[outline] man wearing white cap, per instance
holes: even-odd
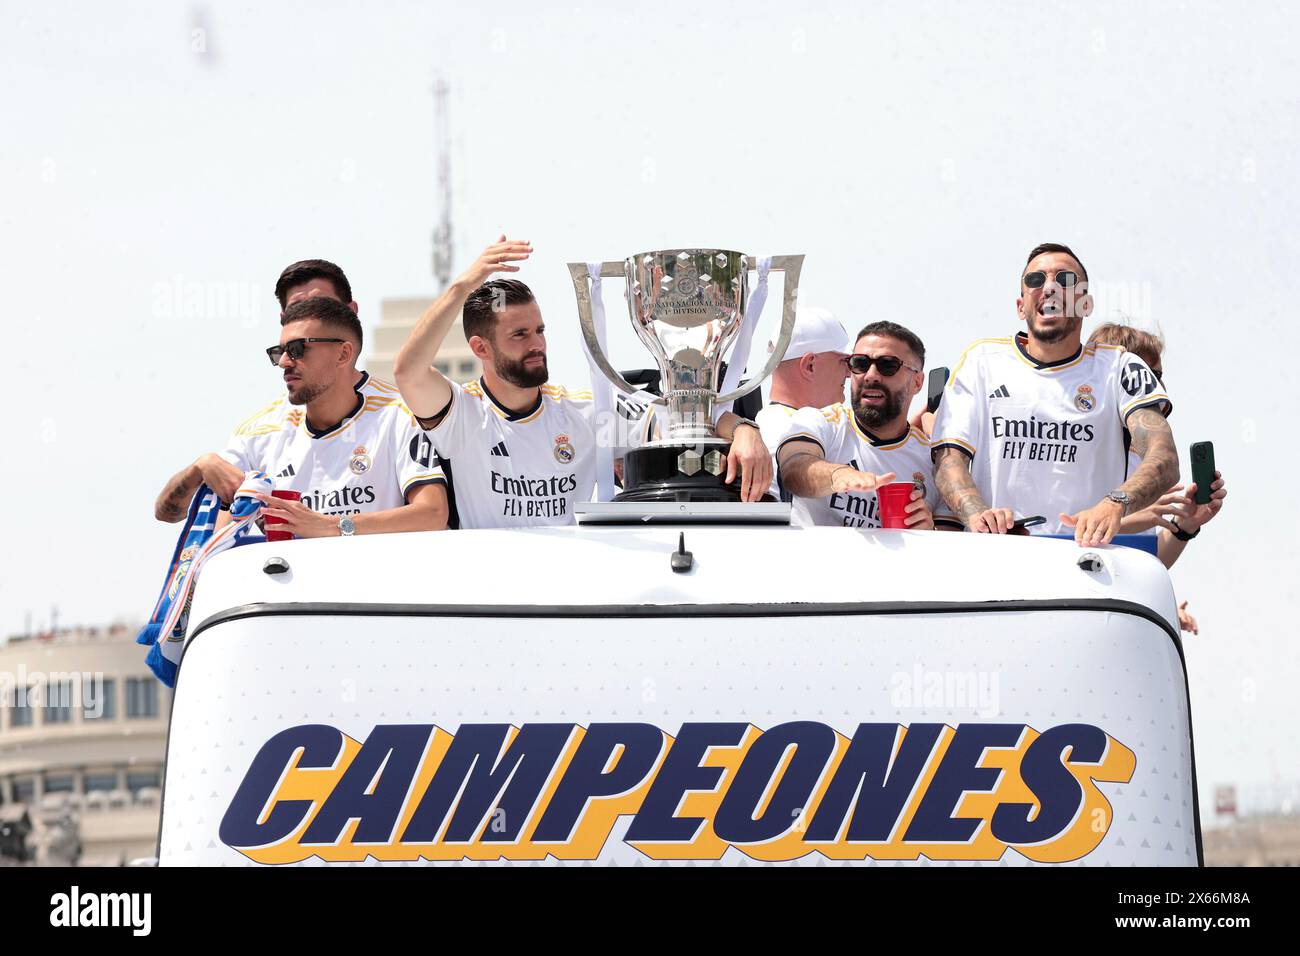
[[[831,312],[823,308],[810,306],[798,308],[792,335],[783,360],[773,374],[769,401],[756,416],[764,444],[775,452],[789,432],[795,412],[802,407],[822,408],[842,401],[844,397],[844,382],[848,375],[847,331]],[[780,494],[775,475],[770,492],[779,498]],[[769,351],[774,349],[776,343],[769,342]]]

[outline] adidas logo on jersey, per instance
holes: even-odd
[[[491,456],[509,457],[509,453],[503,441],[494,445],[490,452]]]
[[[988,396],[990,399],[999,398],[1010,398],[1009,392],[1006,386],[1002,385]]]
[[[292,464],[288,464],[286,468],[276,475],[277,478],[286,478],[295,476],[296,472]]]

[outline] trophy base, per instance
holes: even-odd
[[[648,446],[630,451],[624,458],[623,473],[624,491],[614,497],[615,502],[741,502],[740,483],[724,484],[726,456],[730,443],[713,441],[696,444]],[[765,494],[761,501],[776,501],[771,495]]]

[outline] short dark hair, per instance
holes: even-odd
[[[854,339],[855,343],[865,336],[870,335],[877,335],[893,337],[905,343],[915,356],[923,368],[925,364],[925,349],[922,341],[915,333],[903,326],[887,320],[882,320],[868,324],[862,329]]]
[[[491,342],[498,312],[508,306],[528,304],[536,300],[528,285],[513,279],[493,279],[485,283],[472,292],[466,301],[463,310],[463,329],[466,339],[476,335]]]
[[[356,314],[346,305],[336,300],[324,297],[317,296],[300,300],[286,308],[281,317],[281,326],[297,321],[315,319],[330,327],[346,333],[356,341],[358,356],[363,344],[362,328]]]
[[[1030,252],[1026,262],[1025,267],[1038,256],[1045,253],[1062,253],[1071,256],[1079,266],[1084,282],[1088,281],[1087,271],[1077,254],[1068,246],[1055,243],[1041,243]],[[1022,269],[1022,279],[1024,274],[1024,269]]]
[[[292,263],[284,269],[276,283],[274,292],[283,310],[286,306],[286,300],[289,289],[318,278],[328,279],[333,285],[342,302],[347,303],[352,302],[352,292],[349,281],[341,268],[334,263],[321,259],[310,259]]]

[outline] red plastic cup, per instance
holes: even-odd
[[[265,537],[268,542],[277,541],[291,540],[295,537],[290,531],[271,531],[271,525],[283,523],[283,520],[269,515],[264,515],[263,522],[265,529]],[[272,491],[272,497],[301,502],[301,493],[297,491],[276,489]]]
[[[905,529],[909,526],[904,522],[908,514],[906,508],[915,489],[915,484],[910,481],[895,481],[879,487],[876,491],[882,529]]]

